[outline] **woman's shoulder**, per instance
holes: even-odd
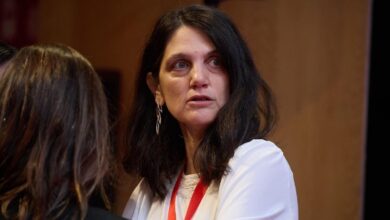
[[[262,139],[254,139],[241,145],[237,148],[232,159],[231,160],[231,164],[232,162],[243,161],[252,162],[259,161],[269,159],[276,157],[284,157],[282,150],[275,144],[273,142]]]
[[[222,219],[238,218],[244,216],[250,216],[257,219],[259,215],[269,217],[266,219],[297,219],[297,203],[295,185],[292,172],[289,165],[280,148],[272,142],[260,139],[256,139],[243,144],[237,148],[234,155],[229,162],[228,172],[222,179],[218,189],[220,202],[218,210],[224,210],[217,214]]]
[[[280,148],[270,141],[256,139],[243,144],[237,148],[234,155],[230,160],[227,174],[221,180],[218,190],[218,198],[220,202],[218,208],[218,217],[221,219],[243,218],[245,216],[249,218],[257,219],[261,216],[268,219],[298,219],[297,203],[295,185],[292,172],[289,165]]]
[[[257,179],[269,175],[280,175],[291,176],[292,172],[288,162],[284,155],[282,150],[275,144],[273,142],[261,139],[254,139],[250,141],[239,146],[236,150],[233,157],[230,160],[228,166],[228,175],[224,177],[228,179],[235,178],[242,178],[242,175],[248,176],[252,176]]]

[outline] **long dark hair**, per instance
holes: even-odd
[[[194,156],[195,167],[201,174],[205,182],[218,181],[228,172],[228,161],[233,155],[236,148],[241,144],[255,138],[265,138],[274,125],[276,117],[276,110],[270,90],[267,84],[261,77],[255,66],[249,50],[235,26],[225,14],[215,8],[199,5],[193,5],[169,12],[158,20],[144,50],[136,84],[136,89],[130,117],[127,139],[128,151],[124,161],[124,167],[130,173],[136,174],[144,178],[149,185],[154,195],[164,198],[167,192],[165,185],[166,179],[171,180],[185,161],[185,150],[184,143],[178,123],[164,106],[160,135],[156,135],[154,127],[156,122],[154,97],[147,87],[146,80],[149,71],[153,76],[157,82],[161,63],[165,48],[173,33],[179,28],[184,25],[198,29],[208,36],[221,56],[222,62],[229,77],[229,100],[220,110],[214,123],[210,125]]]
[[[0,192],[1,215],[13,219],[83,219],[86,215],[88,198],[96,187],[103,189],[103,181],[110,167],[111,158],[106,98],[99,78],[89,62],[80,54],[70,47],[61,45],[34,45],[21,49],[10,61],[0,81]]]

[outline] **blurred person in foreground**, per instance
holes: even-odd
[[[94,190],[100,190],[104,196],[104,183],[108,178],[113,169],[113,158],[110,144],[108,115],[106,99],[102,86],[101,81],[88,60],[75,50],[67,46],[58,44],[34,45],[21,48],[8,63],[0,82],[0,202],[1,206],[0,219],[121,219],[104,210],[88,206],[88,200]],[[106,200],[108,207],[110,201]]]

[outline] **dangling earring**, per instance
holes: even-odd
[[[163,111],[162,108],[162,104],[161,106],[158,102],[157,104],[156,111],[156,133],[158,136],[159,132],[160,126],[161,125],[162,117],[161,115]]]

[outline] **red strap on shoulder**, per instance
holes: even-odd
[[[195,188],[188,207],[187,212],[186,210],[185,220],[190,220],[193,216],[197,209],[207,190],[208,186],[203,182],[202,177]],[[176,214],[175,210],[176,206],[175,203],[178,190],[179,187],[182,179],[183,172],[180,173],[178,177],[172,192],[169,209],[168,212],[168,220],[176,220]]]

